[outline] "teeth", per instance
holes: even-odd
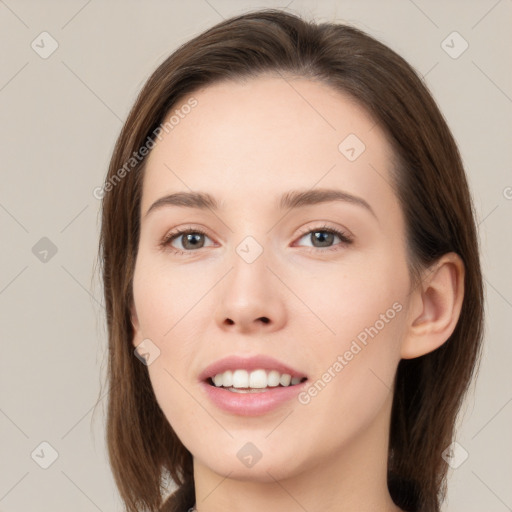
[[[284,374],[280,376],[280,383],[282,386],[286,386],[290,385],[291,381],[292,380],[290,375],[288,374]]]
[[[226,385],[224,386],[228,387],[233,385],[233,375],[232,371],[228,370],[229,371],[223,372],[225,373],[220,375],[222,375],[222,380],[221,385]]]
[[[229,370],[215,375],[212,379],[213,383],[216,387],[222,387],[234,389],[250,388],[251,389],[262,389],[270,387],[276,387],[280,385],[284,387],[299,384],[303,379],[296,377],[292,378],[290,374],[281,374],[275,370],[267,371],[262,369],[258,369],[250,372],[242,369],[238,369],[233,371]]]
[[[247,371],[241,370],[236,371],[242,374],[244,378],[243,382],[247,382],[245,381],[246,375],[248,384],[247,386],[233,386],[237,387],[264,388],[267,387],[267,373],[263,370],[258,370],[252,371],[249,375]],[[228,387],[227,385],[223,387]]]
[[[242,370],[235,370],[233,374],[233,381],[232,386],[236,388],[245,388],[249,387],[249,375],[246,371]],[[223,376],[222,378],[222,386],[223,384]]]

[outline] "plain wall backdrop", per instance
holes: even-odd
[[[233,0],[141,1],[74,0],[70,1],[0,0],[0,110],[1,172],[0,205],[1,244],[0,259],[0,336],[3,356],[0,360],[0,511],[104,512],[122,509],[108,464],[104,439],[104,396],[95,410],[104,373],[107,345],[101,284],[95,274],[100,204],[92,192],[102,184],[117,136],[141,86],[157,66],[181,44],[224,18],[261,7],[284,8],[313,20],[345,22],[359,27],[397,51],[424,77],[457,140],[469,178],[478,218],[486,289],[486,329],[484,353],[478,379],[467,400],[456,439],[469,458],[449,472],[449,492],[445,512],[504,512],[512,510],[512,381],[511,376],[512,348],[509,323],[512,313],[512,175],[511,171],[512,83],[512,0],[448,1],[404,0],[382,1],[237,1]]]

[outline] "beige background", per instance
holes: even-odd
[[[511,234],[512,204],[511,142],[512,108],[512,0],[450,1],[403,0],[391,1],[298,1],[236,2],[231,0],[143,1],[42,1],[0,0],[0,53],[1,169],[0,214],[2,249],[0,253],[0,296],[2,356],[0,363],[0,512],[50,511],[111,511],[122,510],[106,458],[103,408],[93,409],[98,396],[106,348],[101,288],[94,274],[99,228],[99,203],[92,190],[101,184],[120,128],[141,86],[160,62],[183,42],[226,17],[263,6],[282,7],[317,19],[349,22],[371,33],[406,58],[426,79],[458,141],[473,191],[480,226],[487,301],[486,345],[479,379],[469,399],[457,440],[470,456],[458,469],[450,470],[449,499],[444,512],[503,512],[512,510],[512,388],[510,367],[512,362],[509,322],[512,312]],[[46,60],[39,55],[52,49],[49,36],[38,36],[46,30],[59,46]],[[455,34],[442,43],[455,30],[470,46],[456,59],[465,42]],[[52,462],[52,449],[59,455],[46,470],[39,466]]]

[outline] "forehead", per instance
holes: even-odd
[[[150,203],[165,193],[189,190],[205,190],[222,199],[229,197],[238,201],[258,202],[275,197],[290,189],[335,186],[366,198],[369,202],[390,194],[387,200],[394,201],[389,176],[391,150],[385,135],[366,110],[349,96],[325,84],[301,78],[287,78],[263,76],[240,82],[224,82],[213,84],[190,95],[174,106],[168,114],[168,133],[163,133],[148,157],[144,179],[142,212],[148,208]],[[194,108],[183,108],[192,98],[196,102]]]

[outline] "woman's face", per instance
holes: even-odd
[[[133,322],[136,333],[133,341],[155,355],[147,368],[159,405],[196,464],[221,475],[267,481],[293,475],[352,453],[385,456],[393,383],[407,321],[409,286],[404,219],[391,183],[391,150],[383,133],[361,107],[328,86],[303,79],[261,77],[247,82],[215,84],[194,94],[196,107],[179,109],[189,98],[173,108],[172,130],[161,136],[148,158],[143,185],[140,240],[133,284],[134,296]],[[236,372],[235,386],[260,385],[268,387],[256,393],[243,393],[213,386],[205,378],[224,369]],[[218,204],[201,207],[190,200],[158,200],[177,193],[208,193]],[[308,380],[291,387],[275,386],[276,382],[287,383],[286,373]],[[206,371],[214,363],[231,355],[242,360]],[[248,361],[261,355],[278,361]],[[271,371],[270,382],[260,379],[266,375],[257,369]],[[189,230],[190,234],[171,236],[178,230]],[[336,190],[337,198],[319,193]],[[306,193],[302,200],[292,201],[297,193]]]

